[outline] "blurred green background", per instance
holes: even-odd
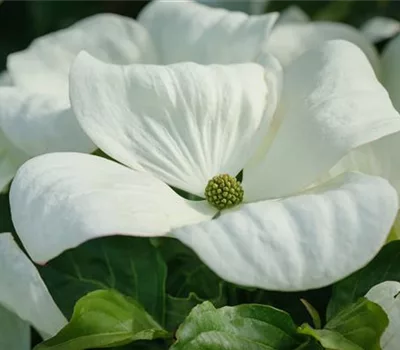
[[[34,38],[55,30],[66,27],[80,19],[100,12],[112,12],[135,18],[148,1],[117,1],[113,0],[103,1],[24,1],[6,0],[0,6],[0,69],[4,68],[7,55],[12,52],[24,49]],[[295,4],[301,8],[314,19],[342,21],[358,27],[368,19],[375,16],[387,16],[400,20],[400,1],[380,0],[362,1],[358,0],[326,1],[317,0],[311,1],[277,1],[269,2],[268,11],[282,10],[291,5]]]

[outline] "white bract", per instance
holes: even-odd
[[[347,155],[334,167],[330,171],[328,176],[336,176],[341,173],[349,170],[360,171],[373,175],[384,177],[395,187],[400,195],[400,159],[399,155],[400,145],[400,133],[396,132],[369,144],[361,146],[351,152]],[[400,34],[389,42],[382,55],[380,65],[382,83],[387,90],[395,108],[400,112]],[[391,239],[400,238],[399,222],[400,218],[397,218],[395,226],[393,228]]]
[[[306,51],[319,46],[323,43],[330,40],[346,40],[360,47],[367,56],[376,72],[379,76],[379,58],[377,52],[368,39],[361,32],[347,24],[325,21],[311,21],[308,17],[300,8],[293,6],[283,11],[268,41],[268,52],[278,58],[281,64],[285,65],[289,64],[296,59]]]
[[[66,29],[36,39],[26,50],[9,55],[7,62],[8,73],[11,79],[6,82],[8,86],[0,88],[0,189],[4,188],[12,178],[20,165],[29,158],[44,153],[63,151],[73,151],[89,153],[95,150],[95,146],[82,131],[71,110],[68,94],[68,75],[72,61],[81,50],[85,50],[95,57],[105,62],[120,64],[143,63],[169,63],[179,61],[195,61],[201,63],[232,63],[252,61],[256,60],[266,45],[271,29],[277,18],[277,14],[270,14],[262,16],[249,16],[245,13],[231,12],[221,9],[214,9],[188,0],[179,2],[154,1],[144,10],[138,22],[121,16],[110,14],[97,15],[81,21]]]
[[[382,337],[380,343],[382,350],[396,350],[399,348],[400,340],[400,335],[399,331],[400,327],[400,283],[395,281],[386,281],[375,286],[367,293],[365,297],[381,306],[388,316],[389,320],[389,324]]]
[[[23,253],[9,233],[0,233],[0,274],[1,278],[0,299],[0,348],[10,350],[26,350],[31,349],[29,324],[31,325],[46,339],[56,334],[62,327],[66,325],[67,321],[54,302],[48,290],[35,267],[25,254]]]
[[[265,55],[262,66],[256,63],[205,66],[194,63],[182,63],[165,66],[149,65],[122,66],[106,64],[84,52],[79,55],[71,69],[70,92],[73,109],[82,128],[98,147],[122,164],[94,156],[75,153],[58,153],[41,156],[27,162],[18,172],[10,192],[11,210],[16,229],[28,252],[35,261],[44,262],[89,239],[116,234],[138,236],[168,236],[177,238],[194,250],[204,262],[223,278],[234,283],[276,290],[297,290],[321,287],[337,281],[363,266],[377,253],[385,241],[398,209],[397,193],[383,178],[349,172],[311,189],[311,184],[354,148],[400,130],[400,119],[364,54],[355,45],[342,41],[331,41],[305,53],[283,69],[275,58]],[[225,174],[235,177],[243,169],[244,204],[219,212],[205,200],[191,201],[180,197],[170,185],[203,198],[208,181],[216,175]]]
[[[389,94],[395,108],[400,112],[400,34],[393,38],[385,48],[381,57],[377,56],[373,47],[372,42],[395,36],[400,30],[399,22],[392,19],[377,17],[367,22],[359,33],[353,28],[350,32],[348,26],[338,23],[332,23],[310,22],[304,19],[303,24],[296,19],[288,17],[286,21],[281,21],[276,27],[270,38],[271,48],[270,52],[275,53],[284,64],[293,61],[306,50],[316,46],[329,39],[336,38],[350,40],[360,47],[366,53],[374,67],[377,75]],[[400,133],[393,133],[374,142],[359,147],[348,154],[325,175],[318,182],[348,171],[359,171],[388,179],[397,190],[400,196],[400,159],[399,155],[400,143]],[[393,231],[394,235],[390,238],[400,238],[400,231],[397,224]],[[280,46],[275,44],[276,41],[281,42],[281,51],[276,54],[275,50]],[[361,39],[361,33],[366,37]]]
[[[381,17],[377,16],[379,17],[374,17],[369,20],[362,25],[360,29],[363,34],[373,43],[376,43],[383,40],[391,38],[399,33],[400,33],[400,22],[394,19],[385,17]]]

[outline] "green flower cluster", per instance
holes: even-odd
[[[227,174],[222,174],[213,177],[208,183],[205,189],[205,196],[207,201],[213,206],[220,210],[234,207],[241,203],[243,199],[244,192],[240,182],[235,178]]]

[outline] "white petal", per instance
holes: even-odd
[[[146,31],[135,21],[126,17],[112,14],[100,14],[80,21],[69,28],[52,33],[37,39],[24,51],[12,54],[8,58],[7,66],[16,85],[27,89],[33,92],[61,96],[67,100],[68,94],[68,75],[70,66],[74,58],[81,50],[85,50],[101,60],[118,64],[126,64],[138,62],[154,62],[156,58],[152,43]]]
[[[392,18],[384,17],[377,16],[370,19],[361,26],[360,30],[370,41],[375,43],[392,37],[396,35],[396,34],[400,32],[400,22]]]
[[[31,343],[30,328],[29,324],[23,321],[17,316],[15,314],[0,306],[0,349],[9,350],[31,350]]]
[[[65,318],[54,302],[38,272],[32,263],[20,249],[17,245],[9,232],[0,234],[0,274],[1,278],[0,293],[0,304],[16,314],[23,320],[27,321],[43,335],[47,337],[55,335],[67,322]]]
[[[284,73],[283,91],[276,119],[280,125],[269,149],[244,171],[244,183],[247,200],[253,200],[285,196],[303,189],[313,183],[320,176],[325,173],[352,149],[400,130],[400,116],[393,107],[386,91],[378,81],[367,59],[360,49],[350,43],[343,41],[333,41],[322,44],[318,49],[311,50],[287,67]]]
[[[381,176],[389,180],[392,185],[396,188],[400,197],[400,159],[399,155],[400,143],[400,133],[396,133],[391,135],[384,137],[369,144],[363,145],[354,150],[347,155],[336,165],[332,168],[326,176],[335,176],[343,172],[351,170],[355,170],[374,175]],[[400,36],[391,41],[383,53],[382,62],[383,69],[382,72],[382,81],[388,91],[395,108],[400,112]]]
[[[375,286],[367,293],[366,297],[373,302],[374,302],[381,306],[387,314],[389,318],[389,324],[382,337],[380,343],[382,350],[398,350],[400,342],[400,335],[399,331],[400,327],[400,283],[395,281],[386,281]]]
[[[54,153],[37,157],[27,162],[21,167],[12,184],[10,192],[10,202],[13,221],[16,231],[31,257],[38,262],[44,262],[56,256],[67,249],[75,247],[89,239],[116,234],[138,236],[161,236],[178,226],[194,223],[211,218],[216,213],[207,203],[188,201],[180,197],[167,186],[147,173],[136,172],[117,163],[95,156],[77,153]]]
[[[193,249],[206,264],[225,280],[239,284],[272,290],[293,291],[323,287],[343,278],[360,268],[370,261],[384,244],[398,209],[397,192],[382,178],[352,173],[337,179],[315,193],[308,193],[275,201],[266,201],[244,205],[236,211],[223,215],[218,219],[174,230],[171,234]]]
[[[231,12],[224,9],[211,8],[193,1],[169,1],[157,0],[151,2],[140,15],[139,21],[149,32],[159,52],[162,62],[166,64],[185,61],[191,61],[204,64],[215,63],[231,63],[254,62],[264,48],[273,26],[278,16],[275,12],[260,16],[250,16],[241,12]]]
[[[341,39],[354,43],[362,49],[369,59],[375,70],[379,71],[380,62],[376,50],[366,37],[354,28],[348,25],[342,23],[324,22],[300,23],[292,23],[283,21],[275,26],[268,42],[268,52],[278,58],[283,65],[288,65],[305,52],[311,49],[319,47],[323,43],[330,40]]]
[[[255,15],[264,13],[267,6],[269,0],[232,0],[234,1],[226,0],[197,0],[197,2],[202,3],[209,6],[218,7],[224,8],[233,11],[240,11]]]
[[[133,168],[146,169],[168,184],[201,196],[209,179],[218,174],[227,173],[236,176],[264,137],[276,105],[280,82],[280,67],[276,60],[271,61],[272,66],[265,69],[254,63],[226,66],[203,66],[193,63],[184,63],[167,66],[133,65],[127,67],[107,65],[86,54],[80,54],[72,67],[71,76],[71,100],[76,115],[84,130],[102,150],[120,162]]]
[[[400,197],[400,159],[399,155],[400,143],[400,133],[395,133],[365,145],[358,147],[340,160],[320,181],[334,177],[344,172],[351,171],[359,171],[367,174],[384,177],[390,182],[392,186],[396,188]]]
[[[400,113],[400,35],[399,35],[389,43],[384,52],[382,56],[382,80],[384,85],[388,91],[394,105]]]
[[[283,11],[279,17],[276,26],[283,25],[289,23],[306,23],[310,21],[310,19],[308,15],[299,7],[295,5],[291,5]]]
[[[70,108],[68,103],[64,103],[52,97],[41,94],[30,93],[14,87],[0,88],[0,125],[4,133],[11,143],[30,156],[51,152],[64,151],[91,152],[95,150],[95,146],[81,128]]]
[[[0,86],[8,86],[12,85],[12,81],[10,75],[5,71],[1,72],[0,73]]]

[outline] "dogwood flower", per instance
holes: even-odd
[[[398,209],[397,193],[383,178],[357,173],[347,173],[310,190],[310,185],[352,149],[399,130],[400,119],[363,53],[355,45],[342,41],[332,41],[307,52],[283,70],[276,59],[266,55],[263,66],[254,63],[204,66],[194,63],[183,63],[164,66],[150,65],[121,66],[106,64],[85,53],[79,55],[71,69],[70,92],[73,109],[83,129],[98,147],[121,164],[100,157],[75,153],[57,153],[40,156],[23,164],[12,185],[10,199],[13,222],[26,249],[35,261],[44,262],[89,239],[116,234],[138,236],[168,236],[177,238],[190,247],[220,276],[234,283],[276,290],[297,290],[321,287],[340,279],[366,264],[378,251],[385,241]],[[203,198],[200,202],[181,198],[170,186]],[[243,180],[240,184],[234,179],[243,169]]]
[[[177,61],[194,61],[202,63],[224,63],[252,61],[256,59],[268,38],[271,29],[278,17],[275,13],[262,16],[249,16],[243,13],[215,9],[190,1],[167,3],[160,1],[150,5],[143,13],[139,23],[131,19],[111,14],[97,15],[79,22],[69,28],[36,39],[26,50],[9,55],[7,62],[8,71],[14,86],[0,87],[0,127],[2,131],[0,135],[0,189],[8,184],[20,165],[32,156],[57,151],[75,151],[89,153],[95,150],[95,146],[86,136],[79,126],[70,108],[68,93],[68,75],[71,63],[77,54],[84,49],[102,61],[118,64],[145,63],[169,63]],[[165,35],[169,35],[169,45],[165,44]]]
[[[371,42],[391,37],[400,32],[399,22],[390,19],[376,17],[362,27],[362,33],[366,38],[361,41],[354,28],[354,35],[357,40],[353,40],[368,56],[375,69],[376,74],[389,93],[392,102],[395,108],[400,111],[400,35],[390,41],[379,58],[376,54]],[[395,133],[371,143],[359,147],[348,154],[330,170],[328,175],[322,176],[319,181],[324,181],[328,178],[350,171],[358,171],[386,178],[397,190],[400,196],[400,159],[397,154],[400,147],[400,133]],[[305,17],[302,23],[298,18],[294,20],[289,16],[286,21],[282,21],[276,27],[270,38],[271,52],[278,56],[283,64],[287,64],[294,60],[306,50],[316,46],[327,40],[334,38],[347,39],[350,33],[347,25],[337,23],[332,25],[337,29],[329,30],[330,23],[326,23],[326,27],[321,27],[321,22],[310,22]],[[400,238],[400,232],[399,227],[400,217],[398,217],[393,228],[393,234],[390,238]],[[312,28],[319,29],[319,35],[307,35],[313,32]],[[276,41],[282,42],[281,48],[273,43]]]
[[[392,185],[396,188],[400,197],[400,159],[397,152],[400,148],[400,133],[397,132],[370,143],[359,147],[354,150],[347,155],[329,171],[329,177],[333,176],[337,176],[341,173],[351,170],[356,171],[361,171],[372,175],[381,176],[389,180]],[[396,36],[388,45],[383,52],[381,60],[381,72],[382,70],[381,80],[388,92],[392,102],[397,111],[400,111],[400,36]],[[400,238],[400,230],[399,228],[400,218],[398,217],[395,223],[390,239]]]
[[[11,234],[7,233],[0,233],[0,273],[1,277],[0,300],[0,343],[1,349],[14,350],[27,350],[31,349],[30,337],[30,324],[46,339],[55,334],[67,323],[65,318],[54,302],[48,290],[40,276],[36,268],[15,242]]]
[[[0,87],[0,126],[2,131],[0,135],[0,189],[8,184],[21,164],[32,156],[53,151],[73,151],[91,152],[96,148],[80,128],[70,108],[68,93],[68,74],[70,64],[80,50],[85,49],[104,60],[110,59],[122,63],[124,58],[129,62],[135,62],[137,58],[137,50],[133,40],[128,48],[124,47],[125,43],[130,36],[134,39],[141,34],[129,20],[127,24],[122,17],[108,15],[100,15],[80,22],[68,29],[51,34],[35,40],[27,50],[9,55],[7,64],[9,79],[6,86]],[[101,25],[108,30],[101,31],[97,29]],[[133,49],[129,55],[126,49]],[[114,39],[119,38],[127,38],[120,41]]]
[[[389,325],[382,336],[380,345],[381,345],[382,350],[397,350],[400,342],[400,335],[399,331],[400,325],[400,283],[395,281],[387,281],[373,287],[366,295],[366,298],[380,305],[387,314],[389,319]]]
[[[268,52],[278,58],[283,65],[289,64],[301,55],[306,51],[320,45],[324,42],[331,40],[345,40],[353,43],[360,47],[367,56],[371,63],[377,75],[380,76],[380,66],[378,53],[365,35],[358,30],[347,24],[327,21],[311,21],[309,17],[298,7],[292,7],[283,12],[270,37],[268,43]]]

